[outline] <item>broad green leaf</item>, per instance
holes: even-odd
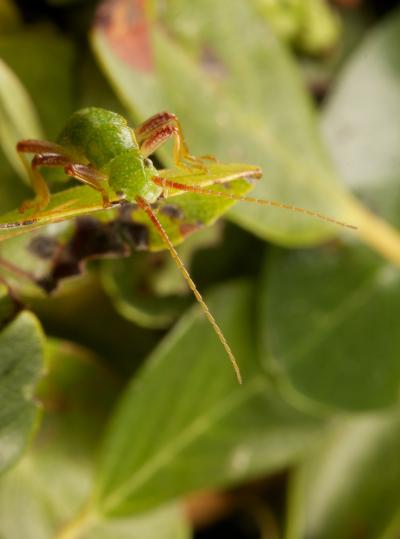
[[[159,537],[163,539],[189,538],[189,530],[178,507],[162,508],[153,513],[134,518],[116,519],[109,521],[103,519],[88,527],[83,517],[73,521],[82,504],[90,491],[92,478],[93,452],[106,416],[111,409],[117,384],[113,374],[107,371],[90,351],[73,343],[52,339],[47,344],[48,370],[37,392],[44,409],[42,426],[33,446],[29,452],[14,469],[4,476],[0,482],[0,536],[4,539],[51,539],[75,536],[84,539],[136,539]],[[25,511],[19,511],[22,503]]]
[[[351,418],[340,423],[328,438],[320,450],[311,453],[306,461],[294,475],[292,480],[288,519],[289,523],[286,539],[302,539],[306,537],[310,539],[353,539],[358,536],[367,539],[394,539],[398,537],[400,526],[399,518],[400,514],[400,415],[398,409],[385,414],[366,415],[360,418]]]
[[[8,467],[19,457],[26,446],[38,421],[38,405],[33,399],[34,387],[43,371],[43,335],[37,320],[30,312],[23,312],[0,331],[0,472]]]
[[[183,514],[183,510],[176,506],[168,506],[134,517],[128,517],[116,519],[104,520],[90,528],[81,535],[82,539],[186,539],[190,539],[192,535],[188,524],[185,520]]]
[[[390,13],[387,19],[369,34],[345,67],[327,104],[323,119],[323,126],[328,144],[337,167],[348,186],[358,194],[366,203],[388,219],[396,226],[400,226],[400,192],[398,188],[400,177],[400,124],[398,120],[400,116],[400,59],[397,53],[400,46],[400,11]]]
[[[262,311],[262,347],[264,354],[264,363],[278,378],[284,387],[294,399],[309,399],[326,405],[353,410],[374,409],[393,405],[399,402],[400,392],[400,336],[396,325],[400,312],[400,274],[397,268],[384,261],[365,248],[347,245],[337,246],[333,245],[317,251],[286,252],[277,250],[265,268],[260,304]]]
[[[292,203],[349,221],[351,217],[349,197],[338,182],[321,142],[311,104],[298,74],[293,60],[282,46],[270,33],[250,2],[232,0],[228,10],[225,3],[207,0],[201,3],[181,2],[156,3],[154,20],[147,16],[146,8],[151,3],[127,2],[104,2],[100,9],[92,37],[92,43],[100,63],[125,105],[135,118],[142,119],[164,109],[174,111],[180,118],[192,152],[196,154],[213,154],[224,160],[242,160],[262,166],[265,179],[256,187],[256,196]],[[336,232],[333,228],[317,220],[298,216],[292,213],[243,203],[230,214],[233,219],[261,237],[287,244],[316,243]],[[171,155],[163,151],[163,159],[171,162]],[[243,27],[252,30],[243,33]]]
[[[238,385],[231,367],[222,347],[202,313],[197,309],[191,310],[163,342],[126,390],[111,422],[101,452],[93,500],[93,511],[108,515],[124,515],[141,512],[196,489],[221,487],[270,471],[279,469],[295,461],[320,436],[322,422],[297,411],[282,401],[275,393],[258,365],[253,334],[253,314],[252,290],[245,284],[234,284],[222,288],[215,292],[209,301],[210,308],[215,314],[240,363],[244,382],[243,386]]]
[[[0,145],[18,174],[28,181],[26,173],[16,151],[16,143],[23,138],[35,138],[40,139],[44,138],[33,102],[23,86],[11,69],[7,65],[0,57]]]
[[[166,507],[136,518],[127,517],[123,519],[102,520],[90,526],[83,519],[79,522],[70,523],[70,520],[78,510],[90,488],[91,468],[86,461],[69,454],[61,444],[44,451],[38,447],[27,456],[10,472],[0,479],[0,534],[3,539],[65,539],[73,537],[84,539],[190,539],[189,525],[184,521],[183,512],[176,506]]]
[[[52,223],[70,219],[74,217],[104,210],[99,194],[91,188],[84,186],[78,186],[53,194],[50,202],[44,211],[27,210],[24,214],[21,214],[18,209],[4,214],[0,218],[0,240],[8,239]]]
[[[90,482],[90,471],[83,461],[65,454],[59,455],[54,451],[32,451],[20,461],[16,467],[1,478],[0,483],[0,536],[5,539],[54,539],[56,528],[58,528],[77,511],[81,502],[89,488]]]

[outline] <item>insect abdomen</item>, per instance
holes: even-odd
[[[121,153],[129,149],[138,147],[133,132],[129,127],[126,120],[119,114],[99,108],[90,107],[78,111],[71,116],[59,137],[58,143],[67,149],[73,157],[81,162],[85,159],[99,169],[103,168],[112,159]]]

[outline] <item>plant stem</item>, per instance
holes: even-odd
[[[358,234],[363,241],[389,261],[400,268],[400,233],[389,224],[379,217],[375,215],[360,203],[356,200],[352,200],[351,207],[352,222],[358,226]]]
[[[82,510],[76,517],[65,525],[56,536],[56,539],[78,539],[82,534],[86,530],[93,525],[97,518],[98,517],[94,513],[87,509]]]

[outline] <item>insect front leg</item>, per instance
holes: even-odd
[[[33,140],[23,140],[17,143],[17,151],[28,174],[33,188],[35,192],[36,196],[33,200],[24,201],[20,207],[21,213],[30,208],[34,208],[38,211],[42,210],[48,205],[50,198],[50,193],[47,184],[38,169],[39,166],[46,166],[41,160],[49,156],[52,164],[47,166],[62,166],[67,158],[61,146],[47,141]],[[31,162],[25,155],[29,153],[36,154]]]
[[[207,156],[196,157],[191,155],[185,141],[181,125],[175,114],[167,112],[162,112],[153,116],[137,127],[134,131],[140,145],[141,152],[146,157],[153,153],[158,147],[173,136],[175,140],[174,149],[174,161],[178,167],[191,170],[195,168],[202,170],[208,170],[202,161],[209,160],[215,161],[215,157]]]

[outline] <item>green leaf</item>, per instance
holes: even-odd
[[[136,517],[105,520],[89,529],[81,535],[82,539],[187,539],[191,538],[192,534],[188,524],[185,520],[183,514],[183,509],[173,505],[161,508],[158,508],[154,511]]]
[[[397,51],[400,46],[400,10],[393,12],[375,29],[370,33],[347,64],[325,109],[323,126],[328,144],[337,167],[348,186],[362,198],[366,203],[388,219],[396,226],[400,226],[400,192],[398,188],[400,177],[400,154],[399,150],[400,138],[400,94],[398,81],[400,76],[400,59]]]
[[[18,209],[0,216],[0,241],[17,236],[51,223],[58,222],[82,215],[97,212],[99,217],[108,220],[117,215],[114,211],[104,209],[101,195],[89,186],[77,186],[52,195],[49,205],[42,212],[35,209],[26,211],[22,216]],[[160,220],[174,245],[181,242],[190,234],[200,227],[210,225],[236,201],[215,196],[201,195],[171,189],[158,203]],[[259,168],[249,165],[237,164],[211,163],[206,171],[190,173],[181,169],[166,169],[158,171],[158,175],[169,180],[175,180],[183,184],[194,184],[212,191],[222,191],[221,184],[226,183],[224,191],[234,196],[245,194],[251,187],[246,178],[251,177],[259,172]],[[141,209],[132,207],[129,220],[148,228],[147,247],[151,250],[165,249],[165,245],[146,214]],[[113,191],[108,187],[110,199],[118,206],[119,201]],[[173,215],[168,210],[172,205]],[[217,185],[209,185],[215,181]],[[178,217],[174,216],[178,211]]]
[[[122,375],[124,380],[131,374],[146,357],[159,339],[158,333],[143,329],[127,321],[117,314],[92,271],[78,279],[71,279],[64,283],[59,292],[50,296],[30,298],[30,302],[51,334],[67,340],[77,342],[95,352],[113,371]]]
[[[0,482],[0,534],[3,539],[65,539],[69,537],[79,537],[79,539],[155,539],[189,539],[191,533],[179,507],[173,506],[159,509],[154,512],[135,518],[114,519],[108,521],[104,519],[96,524],[89,524],[82,518],[80,522],[68,523],[83,501],[90,487],[91,471],[87,462],[71,456],[59,445],[47,451],[37,449],[21,461],[17,467],[3,477]]]
[[[44,211],[40,212],[33,210],[28,210],[22,215],[18,209],[4,214],[0,218],[0,240],[11,238],[39,228],[52,223],[70,219],[74,217],[104,210],[99,194],[92,188],[85,186],[77,186],[52,195],[50,202]]]
[[[46,377],[42,380],[37,393],[44,407],[43,420],[39,434],[27,455],[10,471],[0,479],[0,536],[4,539],[49,539],[71,537],[73,530],[80,539],[137,539],[158,537],[162,539],[189,538],[189,529],[178,506],[162,508],[139,518],[114,519],[110,522],[104,519],[88,525],[84,514],[73,520],[91,489],[92,476],[93,450],[98,441],[99,432],[104,424],[104,419],[111,408],[117,384],[113,374],[107,371],[90,351],[73,343],[52,339],[47,342],[46,351],[48,367]],[[22,503],[25,511],[19,511]]]
[[[115,3],[103,2],[92,36],[92,43],[100,63],[123,102],[134,117],[143,119],[157,111],[168,109],[175,112],[182,122],[189,146],[194,154],[212,153],[224,160],[252,162],[263,167],[265,177],[255,191],[256,196],[292,203],[349,221],[351,217],[349,197],[338,183],[334,172],[321,142],[311,104],[300,78],[293,60],[279,42],[274,38],[249,2],[233,0],[227,8],[225,3],[207,0],[200,3],[170,1],[167,10],[160,1],[156,6],[156,17],[152,21],[147,15],[143,4],[132,6],[127,2],[125,18]],[[335,233],[333,228],[317,220],[301,217],[292,213],[244,203],[229,214],[234,220],[261,237],[292,245],[318,242]],[[251,32],[243,32],[242,28],[251,28]],[[168,154],[162,153],[164,161]]]
[[[101,266],[101,274],[103,286],[109,295],[117,311],[126,318],[142,326],[152,328],[164,328],[170,326],[178,317],[188,305],[191,298],[191,293],[175,263],[168,252],[160,253],[147,253],[143,252],[134,253],[128,258],[117,260],[105,260]],[[209,247],[221,238],[218,227],[209,227],[200,230],[185,241],[178,249],[179,256],[189,270],[192,257],[198,249]]]
[[[198,309],[191,310],[163,342],[125,392],[113,418],[102,448],[93,500],[94,510],[103,514],[122,515],[141,512],[196,489],[220,487],[284,467],[295,460],[321,434],[321,422],[296,410],[282,401],[275,393],[258,365],[254,346],[252,290],[245,284],[235,284],[221,288],[210,298],[209,303],[236,354],[242,370],[244,385],[239,386],[223,349],[203,315]]]
[[[266,267],[261,296],[262,344],[265,366],[276,375],[283,386],[295,400],[310,400],[331,406],[354,410],[371,409],[390,406],[399,402],[400,391],[400,335],[397,328],[397,323],[400,312],[400,275],[397,269],[365,248],[344,245],[339,248],[331,246],[315,251],[286,252],[277,250]]]
[[[44,139],[36,111],[32,101],[22,84],[13,72],[0,57],[0,144],[12,165],[17,173],[28,182],[28,178],[25,170],[18,156],[16,149],[16,143],[20,140],[26,138],[31,138]]]
[[[72,43],[53,27],[49,25],[31,25],[16,32],[0,35],[0,56],[8,65],[21,81],[35,104],[37,110],[46,135],[51,141],[58,135],[67,119],[76,107],[75,102],[75,81],[73,75],[75,64],[75,52]],[[14,114],[17,113],[18,102],[13,103]],[[30,138],[36,137],[35,133],[28,134]],[[13,95],[8,96],[12,104]]]
[[[36,318],[30,312],[22,312],[0,332],[0,472],[10,466],[21,455],[32,435],[33,430],[38,422],[38,407],[32,398],[35,385],[42,373],[44,347],[43,334]]]
[[[134,322],[145,327],[154,328],[168,327],[178,316],[188,303],[187,297],[176,294],[156,295],[152,285],[160,274],[159,262],[163,263],[164,259],[157,255],[141,252],[135,253],[127,259],[108,261],[103,262],[101,272],[102,282],[116,309],[121,315]]]
[[[5,283],[0,281],[0,329],[3,329],[6,324],[12,320],[17,313],[20,308],[20,305],[18,301],[15,297],[12,297],[10,291],[8,287]]]
[[[104,427],[104,422],[113,406],[118,390],[121,384],[116,375],[112,371],[105,367],[102,361],[91,351],[72,342],[51,338],[46,344],[46,350],[47,368],[46,375],[40,384],[36,393],[46,412],[44,419],[42,430],[48,429],[50,433],[46,436],[58,440],[64,439],[62,443],[65,450],[79,455],[85,451],[92,452]]]
[[[191,234],[203,226],[211,225],[237,202],[233,200],[211,195],[171,190],[166,193],[166,199],[161,198],[157,203],[159,219],[172,242],[176,245],[181,243]],[[254,171],[259,169],[250,165],[213,163],[205,173],[188,174],[176,169],[167,169],[159,172],[160,176],[177,181],[183,184],[190,184],[205,187],[207,191],[235,196],[243,196],[252,188],[246,179],[233,179],[251,175]],[[141,209],[137,209],[132,212],[131,217],[136,223],[144,225],[148,230],[148,248],[153,251],[165,250],[165,244],[146,214]],[[218,180],[215,185],[210,185],[214,180]]]
[[[15,539],[23,537],[27,539],[55,539],[55,530],[59,527],[78,510],[80,504],[90,486],[90,470],[82,460],[65,454],[59,454],[53,449],[52,451],[44,450],[31,452],[12,470],[0,479],[0,536],[5,539]]]
[[[32,451],[0,484],[0,530],[6,539],[21,537],[36,539],[54,539],[57,531],[70,526],[80,528],[81,521],[70,523],[89,492],[91,484],[92,466],[87,457],[91,455],[105,417],[110,409],[117,384],[114,376],[98,363],[97,358],[86,349],[71,343],[52,339],[47,345],[48,372],[39,389],[38,395],[43,403],[45,411],[41,432]],[[86,538],[92,537],[116,539],[150,537],[157,535],[155,530],[161,527],[160,538],[186,537],[184,521],[177,508],[166,508],[136,520],[128,518],[108,522],[104,520],[80,531],[79,537]],[[22,498],[29,509],[22,518],[16,519],[15,515]]]
[[[295,474],[292,480],[288,519],[289,528],[285,539],[321,538],[328,539],[353,539],[358,536],[367,539],[396,539],[399,530],[400,484],[400,415],[398,409],[386,414],[369,415],[359,418],[352,418],[340,423],[319,450],[310,454],[306,461]]]

